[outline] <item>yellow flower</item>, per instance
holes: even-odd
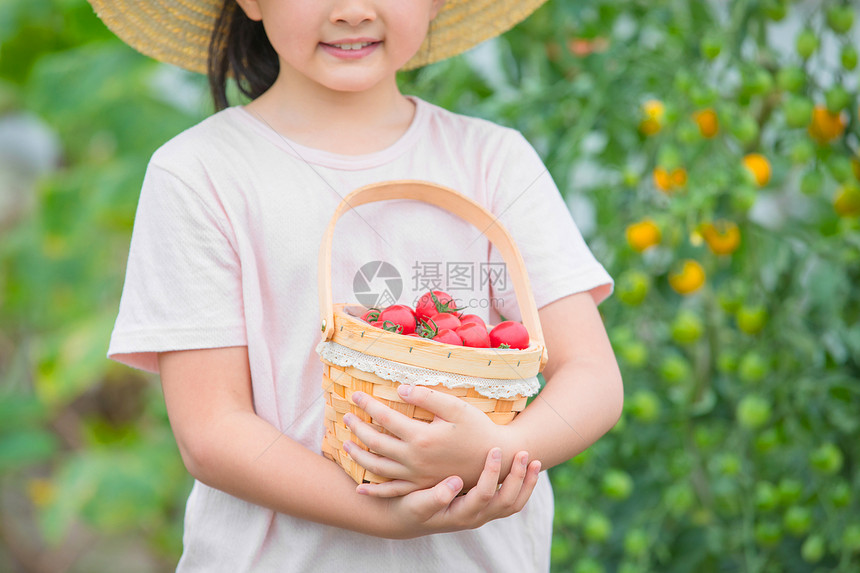
[[[832,113],[823,105],[816,105],[813,110],[812,120],[807,128],[811,137],[820,143],[828,143],[842,135],[845,128],[845,120],[843,116],[840,112]]]
[[[771,177],[771,166],[766,157],[758,153],[750,153],[743,158],[743,163],[752,176],[758,186],[762,187],[768,184]]]
[[[835,211],[842,217],[851,217],[860,215],[860,188],[855,184],[848,184],[841,186],[833,202]]]
[[[685,186],[687,182],[687,173],[685,169],[680,167],[670,171],[662,167],[656,167],[653,172],[653,178],[655,186],[660,190],[668,194]]]
[[[642,104],[642,112],[643,118],[640,123],[640,131],[646,135],[653,135],[657,133],[662,129],[665,112],[665,106],[660,100],[648,100]]]
[[[727,255],[736,251],[740,244],[741,235],[738,226],[733,222],[725,220],[718,220],[712,223],[708,223],[701,226],[701,233],[710,250],[715,254],[720,255]]]
[[[661,239],[661,232],[658,226],[650,219],[645,220],[629,225],[626,229],[626,238],[631,247],[638,252],[642,252],[651,247],[660,243]]]
[[[680,294],[684,295],[688,295],[698,290],[704,285],[706,276],[704,269],[697,261],[690,259],[685,259],[681,265],[680,270],[670,273],[668,278],[671,288]]]
[[[716,113],[712,108],[708,108],[698,111],[693,114],[693,118],[697,124],[703,137],[708,138],[714,137],[719,132],[719,121]]]

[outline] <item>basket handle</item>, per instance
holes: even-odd
[[[331,276],[331,247],[336,223],[343,214],[360,205],[386,200],[407,199],[421,201],[441,208],[460,217],[482,231],[499,251],[508,268],[524,324],[532,340],[542,347],[540,370],[545,366],[548,358],[538,314],[523,259],[511,236],[492,213],[473,200],[452,189],[426,182],[411,180],[400,180],[373,184],[354,190],[343,199],[334,212],[320,247],[318,273],[322,339],[328,340],[333,336],[334,330]]]

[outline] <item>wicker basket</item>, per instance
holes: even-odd
[[[522,258],[511,237],[492,214],[474,201],[451,189],[420,181],[393,181],[359,188],[345,197],[332,217],[320,248],[318,271],[322,337],[321,346],[330,341],[361,353],[417,368],[481,379],[492,379],[502,385],[534,377],[543,369],[548,357],[536,308]],[[346,211],[363,204],[392,199],[411,199],[435,205],[460,217],[481,230],[501,253],[512,281],[524,324],[530,335],[530,344],[527,349],[513,350],[461,347],[398,334],[373,327],[360,319],[353,307],[332,302],[331,271],[331,246],[336,222]],[[343,443],[350,440],[367,450],[343,423],[343,415],[350,412],[383,431],[364,411],[353,405],[350,398],[353,392],[361,391],[409,417],[429,422],[434,418],[432,413],[402,401],[396,391],[401,382],[387,379],[352,366],[341,366],[321,358],[325,364],[322,384],[326,396],[325,417],[326,432],[322,447],[323,454],[341,465],[356,482],[381,483],[387,479],[369,472],[354,462],[343,450]],[[439,383],[433,389],[460,397],[485,412],[495,423],[506,424],[525,408],[527,397],[519,394],[506,398],[489,398],[472,388],[449,388]]]

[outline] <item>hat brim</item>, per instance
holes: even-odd
[[[113,33],[136,50],[154,59],[202,74],[206,74],[209,46],[213,27],[225,0],[89,0],[97,15]],[[545,0],[447,0],[433,22],[430,33],[417,53],[402,69],[409,70],[460,54],[482,42],[505,32],[534,12]]]

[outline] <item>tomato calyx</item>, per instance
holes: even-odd
[[[440,329],[436,323],[432,318],[419,320],[418,326],[416,327],[415,331],[420,337],[424,338],[433,339],[438,333]]]
[[[366,322],[371,323],[379,320],[379,315],[382,309],[375,307],[371,307],[362,315],[361,319]]]

